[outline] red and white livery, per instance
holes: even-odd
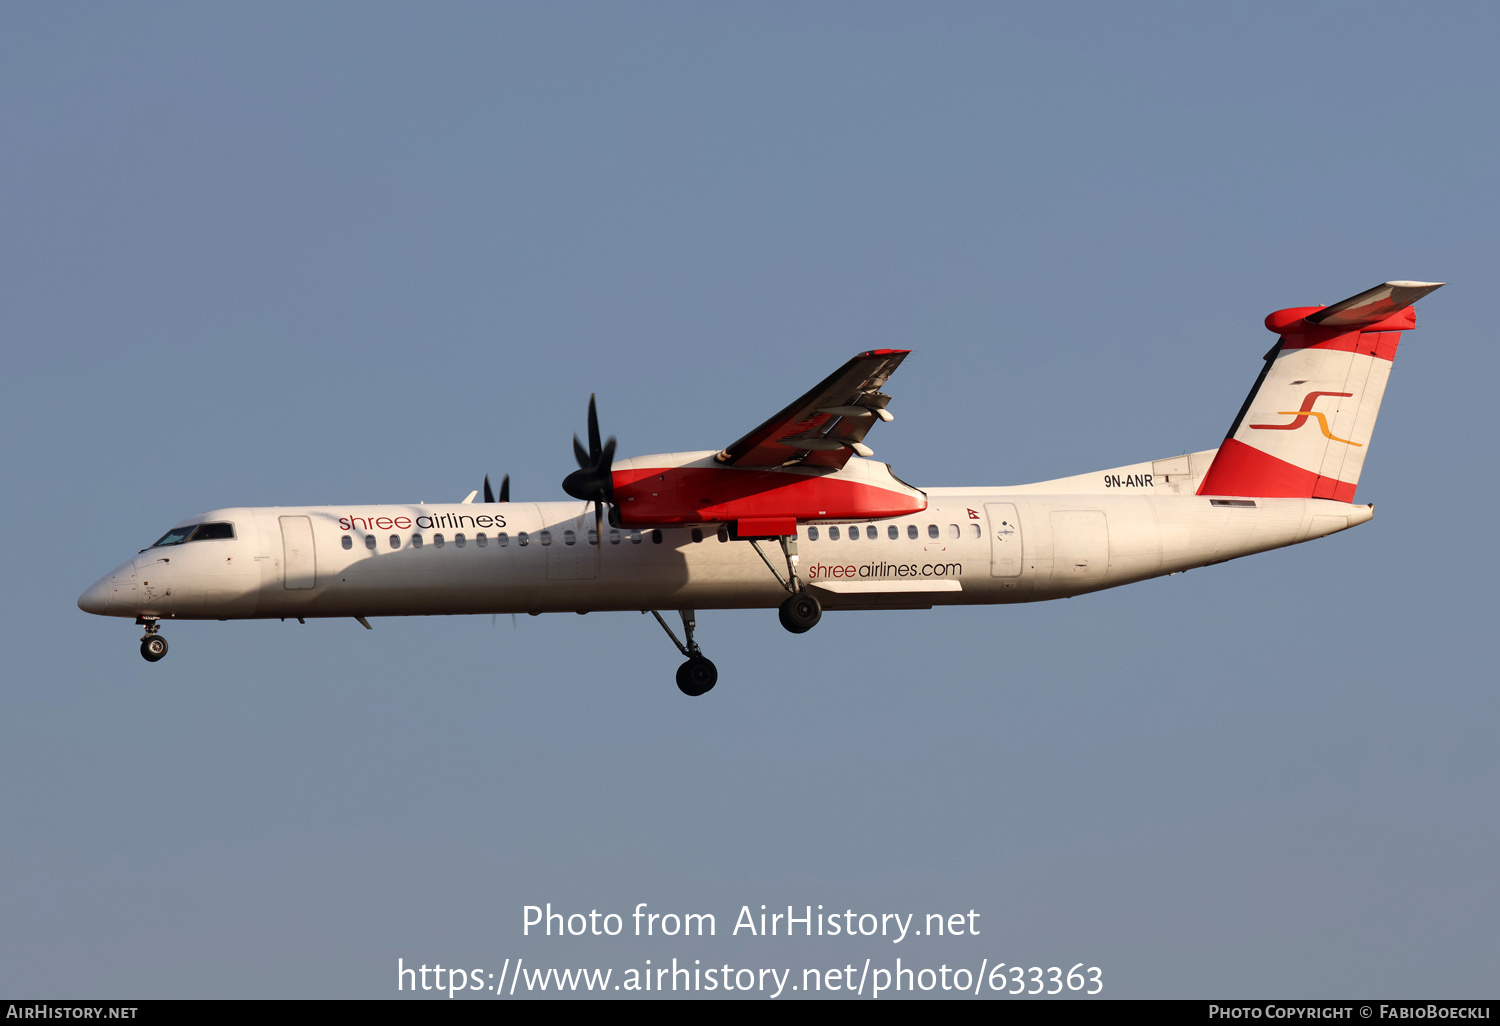
[[[1370,520],[1373,506],[1352,504],[1401,333],[1415,327],[1413,304],[1441,284],[1393,280],[1332,306],[1279,309],[1265,320],[1278,339],[1221,447],[1025,486],[917,489],[898,478],[865,442],[875,423],[893,420],[885,387],[908,351],[876,350],[859,354],[763,424],[722,449],[614,459],[615,439],[601,440],[595,403],[589,400],[588,446],[574,438],[578,467],[562,484],[573,501],[511,502],[506,483],[495,498],[488,481],[459,504],[225,508],[189,518],[88,589],[77,602],[86,612],[132,618],[145,628],[141,654],[154,663],[167,651],[163,620],[354,617],[367,627],[372,616],[624,610],[651,612],[685,656],[676,681],[685,694],[700,695],[714,686],[718,671],[697,646],[695,609],[777,607],[782,625],[797,634],[813,628],[825,611],[1022,602],[1073,596],[1322,537]],[[682,639],[660,614],[665,609],[681,615]]]

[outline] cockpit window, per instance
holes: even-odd
[[[153,544],[151,548],[177,545],[187,541],[226,539],[231,539],[235,537],[233,525],[227,522],[215,522],[173,528]]]
[[[183,527],[173,528],[153,544],[151,548],[181,544],[186,541],[191,533],[198,525],[190,525]]]

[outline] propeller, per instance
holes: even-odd
[[[503,477],[500,488],[498,501],[495,497],[487,474],[484,479],[483,490],[483,501],[487,503],[498,502],[509,502],[509,487],[510,479],[508,474]]]
[[[601,445],[595,397],[591,394],[588,410],[589,449],[585,450],[575,434],[573,441],[574,453],[580,469],[568,475],[562,483],[563,491],[577,499],[593,502],[595,507],[596,535],[602,543],[603,504],[612,502],[613,486],[611,467],[617,440],[612,436]]]

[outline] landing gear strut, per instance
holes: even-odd
[[[784,578],[761,548],[757,539],[751,539],[752,545],[778,581],[791,595],[779,606],[778,615],[782,626],[789,632],[800,634],[811,630],[820,620],[822,611],[820,603],[816,597],[807,591],[797,574],[798,559],[796,535],[777,537],[786,561],[788,577]]]
[[[658,611],[651,610],[652,614],[687,660],[676,671],[676,685],[685,695],[696,697],[706,693],[716,685],[718,674],[714,663],[703,656],[695,639],[695,614],[693,609],[679,610],[686,639],[685,643],[679,640]]]
[[[140,641],[140,651],[143,658],[149,662],[157,662],[167,654],[168,646],[167,640],[158,633],[159,629],[157,618],[138,618],[136,623],[145,627],[145,634]]]

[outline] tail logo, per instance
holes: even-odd
[[[1322,396],[1352,397],[1352,393],[1340,393],[1320,391],[1314,391],[1307,394],[1298,411],[1279,411],[1278,415],[1294,417],[1293,422],[1281,425],[1248,425],[1251,429],[1270,430],[1294,430],[1300,428],[1311,418],[1316,418],[1323,435],[1330,440],[1357,447],[1363,447],[1361,443],[1338,437],[1330,431],[1325,414],[1312,409],[1317,400]]]

